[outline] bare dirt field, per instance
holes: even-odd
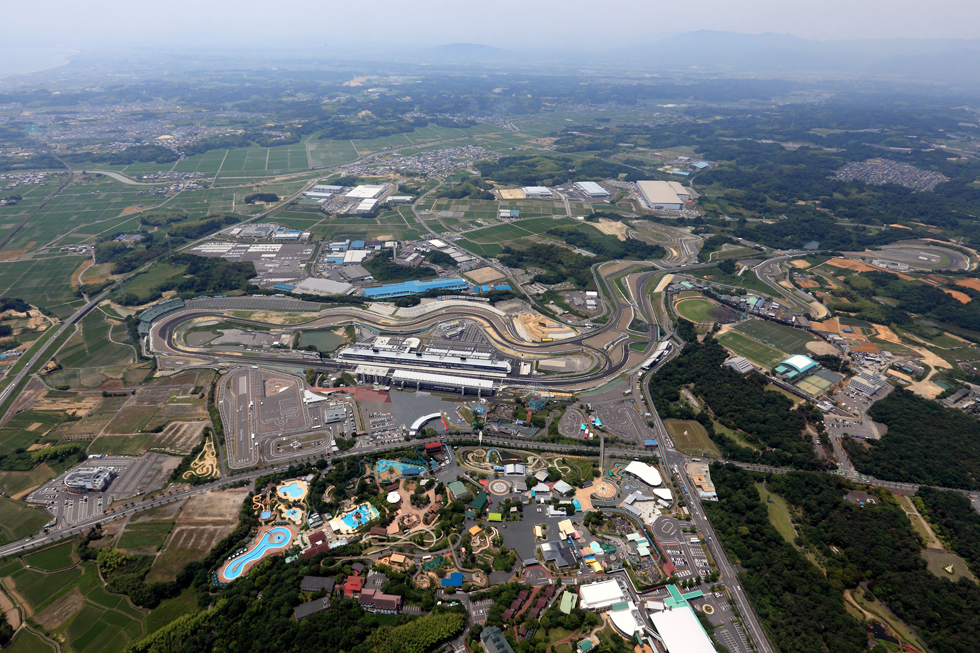
[[[840,259],[834,258],[827,261],[826,264],[830,266],[861,272],[875,271],[879,271],[880,269],[857,260],[847,259]]]
[[[876,336],[882,340],[896,344],[902,344],[899,336],[892,331],[888,326],[877,324],[872,324],[876,332]]]
[[[814,340],[806,343],[806,348],[813,353],[817,355],[823,355],[827,354],[832,355],[839,355],[838,350],[832,345],[822,340]]]
[[[828,333],[840,334],[840,326],[838,318],[832,318],[821,322],[812,322],[811,326],[813,330]]]
[[[520,189],[503,189],[498,191],[500,195],[501,199],[508,200],[514,200],[525,199],[525,193]]]
[[[205,493],[192,497],[185,505],[177,521],[162,550],[155,560],[147,577],[147,582],[174,580],[178,572],[190,561],[203,559],[216,543],[233,531],[238,521],[238,513],[247,494],[245,489]]]
[[[2,612],[13,629],[16,630],[20,627],[21,621],[20,616],[20,612],[16,607],[13,601],[4,592],[0,592],[0,612]]]
[[[504,277],[504,275],[492,267],[487,266],[466,272],[464,275],[473,281],[478,284],[485,284]]]
[[[969,303],[972,299],[970,296],[962,292],[948,289],[944,289],[945,293],[949,294],[962,303],[965,304]]]
[[[595,227],[604,234],[616,236],[619,240],[624,241],[626,240],[629,228],[625,223],[604,218],[600,218],[599,222],[594,224]]]
[[[544,338],[552,338],[556,340],[572,337],[576,334],[571,328],[535,312],[525,312],[518,314],[515,318],[515,326],[527,336],[530,341],[540,342]]]
[[[69,592],[55,601],[43,610],[35,615],[34,620],[47,630],[50,631],[62,625],[70,618],[79,612],[84,605],[84,600],[78,587],[75,587]]]
[[[810,263],[804,260],[799,259],[789,261],[790,264],[797,268],[801,269],[805,269],[810,267]]]
[[[208,424],[203,421],[198,422],[172,422],[158,435],[153,439],[152,446],[186,454],[190,452],[202,439],[204,429]]]
[[[962,279],[955,281],[956,285],[963,287],[969,288],[975,290],[980,291],[980,279],[969,278],[971,279]]]

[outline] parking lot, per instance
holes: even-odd
[[[92,458],[73,468],[72,472],[85,469],[109,468],[117,475],[104,492],[88,491],[70,491],[64,484],[66,472],[28,495],[27,502],[44,505],[56,520],[56,528],[62,528],[104,514],[114,501],[123,500],[161,488],[165,485],[172,471],[180,462],[180,458],[154,453],[149,453],[137,458],[122,456],[109,456],[102,458]]]

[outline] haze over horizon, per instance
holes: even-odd
[[[600,5],[582,0],[524,2],[501,0],[475,18],[470,5],[446,0],[421,0],[410,5],[388,0],[372,3],[369,9],[359,4],[328,6],[308,0],[285,0],[272,6],[261,0],[219,1],[204,4],[183,0],[157,5],[108,0],[82,4],[63,0],[44,0],[7,6],[0,36],[8,47],[70,47],[83,49],[140,48],[270,47],[290,50],[310,48],[363,50],[383,48],[417,48],[461,42],[483,44],[534,51],[548,48],[592,50],[638,44],[670,34],[706,30],[754,34],[771,33],[821,41],[859,39],[976,39],[980,30],[980,4],[949,0],[925,3],[908,0],[826,0],[820,3],[748,0],[736,3],[708,0],[693,6],[616,0]]]

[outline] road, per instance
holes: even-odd
[[[99,174],[107,176],[127,185],[142,186],[159,186],[160,182],[152,183],[138,182],[117,172],[102,170],[89,170],[83,172],[87,174]]]

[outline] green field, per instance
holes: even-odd
[[[692,420],[680,420],[669,419],[663,421],[671,435],[671,439],[677,449],[689,455],[702,456],[720,457],[721,453],[704,428],[699,422]]]
[[[784,498],[768,491],[764,484],[760,482],[754,484],[757,490],[763,503],[767,505],[769,520],[786,542],[793,543],[797,536],[797,532],[793,526],[789,508]]]
[[[119,549],[133,549],[152,548],[158,551],[163,545],[174,525],[171,520],[166,522],[140,522],[127,524],[118,542]]]
[[[736,326],[735,330],[739,331],[776,349],[793,354],[812,354],[805,345],[818,339],[805,331],[763,320],[756,319],[745,322]]]
[[[57,595],[81,577],[83,571],[79,566],[67,570],[55,573],[43,573],[26,568],[12,574],[18,593],[36,610],[43,604]]]
[[[35,411],[31,410],[19,414],[12,418],[0,431],[0,455],[7,455],[19,448],[27,448],[41,439],[46,434],[63,422],[65,418],[65,414],[52,411]]]
[[[147,634],[150,634],[169,624],[182,615],[195,613],[198,609],[196,594],[192,591],[186,591],[172,599],[165,600],[147,616],[144,623]]]
[[[130,436],[100,436],[93,441],[85,451],[91,455],[112,454],[121,455],[139,455],[147,450],[154,435],[150,433],[144,433]]]
[[[5,649],[6,653],[51,653],[56,650],[40,637],[25,629],[19,630],[12,643]]]
[[[65,368],[87,368],[129,364],[135,361],[135,351],[131,345],[113,343],[113,339],[128,338],[125,329],[114,329],[101,311],[92,311],[81,320],[82,333],[76,333],[56,355],[58,362]]]
[[[21,298],[29,303],[48,310],[60,318],[69,317],[83,302],[75,296],[70,284],[72,275],[80,266],[83,259],[77,256],[59,256],[50,258],[19,261],[0,261],[0,296]]]
[[[739,332],[734,330],[723,334],[717,338],[718,342],[737,355],[743,356],[764,369],[771,369],[779,362],[787,358],[787,354],[754,340]]]
[[[705,299],[686,299],[675,304],[675,309],[681,317],[696,323],[701,322],[715,322],[715,318],[710,315],[710,311],[716,307],[716,304]]]
[[[71,542],[43,550],[25,557],[24,561],[33,568],[49,571],[54,571],[67,568],[72,565],[75,561],[72,555],[73,544]]]
[[[6,497],[0,497],[0,532],[12,542],[39,533],[45,525],[50,521],[51,517],[46,511],[39,507],[32,507],[22,502],[12,500]]]
[[[125,282],[125,292],[141,297],[146,297],[165,281],[182,277],[187,267],[183,265],[171,265],[158,260],[146,271]]]

